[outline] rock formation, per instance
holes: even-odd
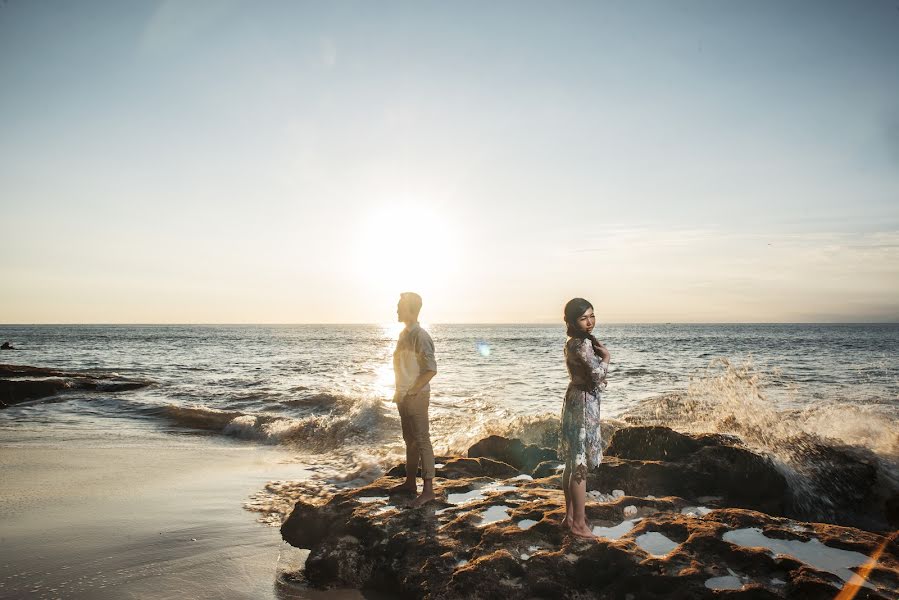
[[[520,441],[491,437],[475,444],[467,457],[443,457],[435,482],[441,493],[439,500],[417,510],[409,507],[413,496],[389,496],[387,491],[405,471],[402,465],[365,487],[341,491],[322,502],[298,502],[281,527],[282,536],[290,545],[311,550],[301,576],[312,586],[375,589],[410,598],[718,598],[832,598],[849,582],[862,583],[855,598],[899,598],[899,545],[892,531],[869,531],[832,524],[803,522],[777,515],[790,511],[786,481],[772,463],[726,436],[686,436],[661,426],[620,429],[611,441],[604,464],[589,475],[588,488],[595,501],[588,502],[587,515],[598,537],[595,541],[573,538],[560,528],[565,506],[551,450],[525,447]],[[856,574],[870,567],[864,581]]]

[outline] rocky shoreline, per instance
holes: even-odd
[[[68,391],[92,391],[115,392],[137,389],[147,386],[150,382],[124,378],[111,374],[98,374],[62,371],[54,369],[17,365],[0,364],[0,410],[22,402],[50,397]]]
[[[470,448],[467,457],[440,457],[436,481],[442,497],[420,509],[409,508],[410,496],[389,496],[387,491],[406,470],[401,463],[367,486],[339,491],[321,500],[298,501],[280,531],[290,545],[310,550],[305,569],[294,576],[315,587],[346,587],[380,590],[408,598],[719,598],[832,598],[842,589],[859,584],[855,598],[899,598],[899,545],[890,499],[868,497],[875,484],[864,480],[866,470],[848,455],[840,458],[860,490],[846,499],[843,523],[810,522],[796,518],[807,508],[796,503],[787,479],[772,461],[742,446],[736,437],[720,435],[684,435],[663,426],[621,428],[611,439],[602,465],[589,475],[587,516],[599,538],[593,541],[574,538],[559,527],[564,510],[556,451],[495,436],[482,440]]]

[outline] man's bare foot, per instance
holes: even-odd
[[[591,539],[597,539],[598,535],[597,537],[586,525],[572,525],[569,529],[572,535],[582,538]]]
[[[417,489],[414,483],[411,484],[404,482],[388,489],[388,494],[397,494],[401,493],[412,494],[416,493]]]
[[[435,493],[431,492],[422,492],[412,503],[412,507],[419,507],[427,503],[436,499]]]

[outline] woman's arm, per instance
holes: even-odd
[[[610,352],[602,346],[604,352],[600,354],[594,348],[592,342],[588,339],[584,339],[579,342],[576,348],[576,355],[590,374],[591,379],[595,386],[599,388],[604,388],[606,376],[608,372],[608,362],[607,358],[610,358]]]
[[[597,345],[594,345],[594,350],[600,357],[601,361],[608,364],[611,360],[611,356],[609,351],[605,345],[601,342],[597,340]]]

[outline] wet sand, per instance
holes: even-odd
[[[92,447],[89,439],[63,445],[5,445],[0,440],[0,598],[180,599],[205,598],[236,599],[363,598],[357,591],[315,592],[287,584],[278,579],[280,571],[294,569],[306,557],[280,539],[279,529],[257,523],[257,515],[241,508],[246,499],[271,479],[300,479],[309,475],[302,465],[286,462],[289,457],[283,450],[203,437],[163,436],[124,447]]]

